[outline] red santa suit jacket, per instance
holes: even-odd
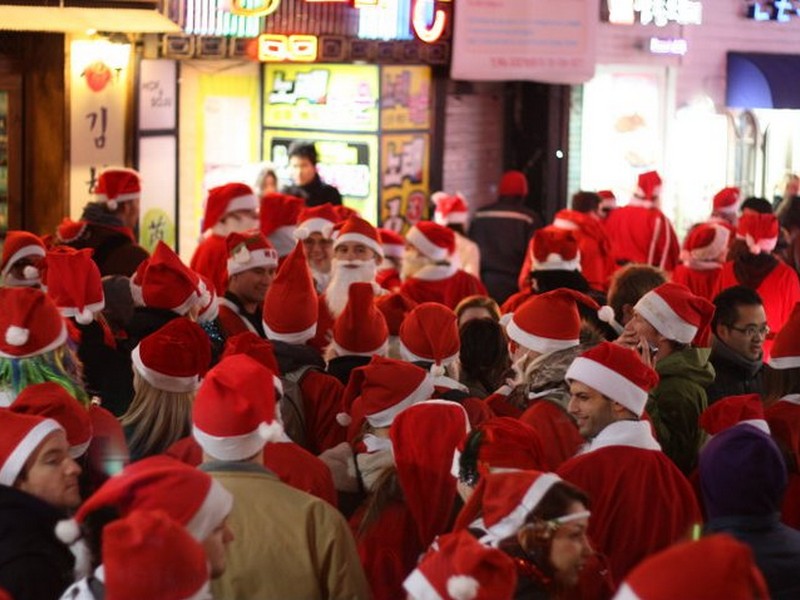
[[[408,296],[418,303],[429,302],[438,302],[452,309],[463,299],[472,295],[487,295],[486,289],[479,279],[451,265],[430,265],[422,268],[412,277],[407,278],[403,284],[400,291]]]
[[[545,397],[537,400],[525,410],[519,418],[519,420],[531,426],[539,435],[543,443],[544,456],[548,471],[554,471],[578,452],[584,441],[579,432],[574,419],[559,405]]]
[[[227,338],[231,337],[240,333],[251,332],[261,337],[261,333],[255,329],[251,323],[242,315],[238,306],[223,296],[218,298],[218,315],[217,320],[223,332]]]
[[[694,492],[686,478],[663,452],[653,436],[650,425],[644,421],[618,421],[606,427],[581,453],[564,463],[557,471],[560,476],[590,494],[592,514],[588,533],[598,551],[607,556],[613,579],[619,583],[631,569],[644,558],[665,548],[688,535],[693,525],[703,522]]]
[[[671,278],[674,283],[682,284],[695,294],[704,298],[709,301],[713,301],[722,271],[722,265],[710,266],[701,269],[693,267],[691,263],[685,263],[677,266],[673,272]]]
[[[308,343],[311,346],[321,352],[324,352],[327,347],[330,343],[332,339],[332,330],[335,322],[335,318],[328,307],[325,294],[319,294],[318,301],[318,316],[317,327],[315,335]]]
[[[302,395],[304,407],[306,430],[306,441],[308,450],[314,454],[318,454],[346,440],[346,428],[340,426],[336,420],[337,413],[341,412],[341,398],[344,391],[344,386],[336,377],[315,369],[309,369],[301,379],[299,385]]]
[[[672,224],[662,212],[651,203],[632,199],[629,205],[613,210],[604,223],[605,228],[612,245],[612,253],[618,266],[629,262],[652,265],[671,272],[678,263],[680,248],[678,239]]]
[[[325,500],[333,506],[337,506],[337,496],[330,470],[321,460],[292,441],[266,443],[263,452],[264,466],[276,474],[280,480],[290,486]],[[193,437],[188,436],[172,444],[163,454],[195,467],[202,463],[202,450]]]
[[[227,258],[228,254],[226,242],[226,237],[212,233],[200,242],[193,255],[190,262],[190,268],[196,272],[209,278],[213,283],[218,297],[222,297],[226,291],[228,278],[227,269]]]
[[[797,273],[785,263],[778,261],[775,267],[763,280],[756,290],[755,290],[762,299],[768,325],[773,334],[778,333],[788,319],[795,305],[800,299],[800,284]],[[740,284],[735,274],[733,261],[728,261],[724,265],[715,290],[715,294],[723,290]],[[769,358],[773,340],[769,337],[764,344],[764,361],[766,362]]]
[[[788,486],[784,498],[782,509],[782,521],[787,525],[796,529],[800,529],[800,468],[800,394],[791,394],[782,398],[776,403],[765,409],[765,419],[769,425],[771,434],[783,451],[793,457],[794,461],[786,461],[790,464]]]
[[[376,275],[376,282],[384,289],[391,292],[398,292],[402,284],[399,272],[393,268],[386,268],[378,271]]]

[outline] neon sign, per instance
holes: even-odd
[[[318,45],[318,37],[313,35],[299,35],[263,34],[258,37],[258,59],[263,62],[313,62],[317,59]]]
[[[257,6],[245,6],[245,4],[253,4],[244,0],[230,0],[230,11],[232,15],[251,17],[260,17],[267,16],[275,12],[278,8],[280,4],[280,0],[264,0],[262,4]]]
[[[758,1],[752,2],[748,8],[747,14],[748,18],[758,21],[768,21],[770,20],[784,23],[789,22],[792,15],[800,15],[800,7],[796,6],[794,1],[788,0],[768,0],[766,1]]]
[[[615,24],[621,24],[630,25],[638,23],[644,25],[652,24],[661,27],[665,26],[670,23],[702,25],[702,3],[697,0],[606,0],[609,13],[608,22]]]
[[[428,24],[427,12],[428,2],[433,3],[433,0],[413,0],[412,5],[412,24],[414,31],[421,41],[428,43],[434,43],[439,39],[444,31],[447,21],[447,16],[444,10],[436,8],[434,12],[433,24]]]

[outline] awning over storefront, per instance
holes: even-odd
[[[726,105],[731,108],[755,108],[800,109],[800,55],[793,55],[758,53],[748,53],[728,52],[727,57],[727,78]]]
[[[84,33],[88,31],[132,33],[178,33],[182,31],[178,25],[156,10],[138,9],[63,7],[41,7],[0,5],[0,30],[75,33]]]

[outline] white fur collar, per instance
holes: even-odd
[[[450,264],[446,265],[427,265],[421,269],[410,278],[413,279],[417,279],[425,281],[437,281],[446,279],[453,276],[458,270],[457,266]]]
[[[627,446],[649,450],[661,450],[661,446],[653,437],[650,424],[645,421],[617,421],[607,426],[588,444],[581,450],[581,454],[591,452],[605,447],[616,446]]]
[[[780,401],[787,402],[798,405],[800,405],[800,394],[790,394],[781,398]]]
[[[245,325],[249,331],[258,334],[257,330],[253,326],[241,313],[240,308],[233,302],[223,296],[219,296],[218,301],[219,305],[224,306],[228,308],[237,315],[240,319]]]

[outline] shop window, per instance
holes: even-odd
[[[758,184],[757,170],[759,146],[759,126],[755,115],[749,110],[736,114],[729,113],[729,175],[741,191],[744,197],[755,194]]]

